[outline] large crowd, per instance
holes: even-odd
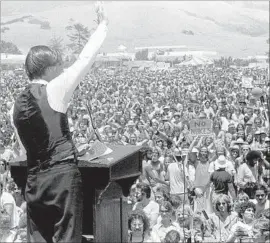
[[[144,156],[141,176],[131,188],[130,195],[127,200],[131,207],[128,223],[129,242],[270,242],[270,143],[269,106],[270,102],[268,70],[255,68],[218,67],[212,66],[191,66],[170,70],[133,70],[115,69],[113,73],[106,70],[95,69],[88,74],[76,90],[68,112],[70,129],[77,147],[94,141],[98,138],[109,146],[110,144],[126,146],[133,145],[141,146]],[[24,153],[14,133],[10,111],[16,97],[29,81],[24,74],[1,71],[0,106],[0,152],[1,156],[0,173],[1,186],[0,209],[0,242],[26,242],[26,203],[17,186],[12,179],[9,170],[9,165],[13,159]],[[211,131],[195,133],[191,123],[194,119],[211,121]],[[242,77],[251,77],[265,80],[259,89],[242,87]]]

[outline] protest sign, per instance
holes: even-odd
[[[192,119],[190,122],[190,127],[191,135],[194,136],[211,136],[213,134],[212,125],[212,120],[208,119]]]
[[[253,84],[254,86],[257,85],[265,85],[266,83],[264,79],[255,79],[257,80],[253,80]]]
[[[242,79],[242,87],[247,88],[253,88],[253,87],[252,83],[253,79],[252,77],[243,76]]]

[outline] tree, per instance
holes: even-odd
[[[1,48],[0,52],[2,53],[15,54],[22,54],[21,52],[16,45],[10,42],[8,42],[1,40]]]
[[[135,56],[136,60],[148,60],[148,49],[143,49],[145,50],[142,50],[138,52],[136,52]]]
[[[68,37],[71,43],[67,45],[70,47],[74,53],[80,53],[83,48],[87,42],[90,36],[90,32],[88,28],[80,23],[74,23],[74,19],[70,19],[70,23],[66,28],[66,30],[71,34],[68,34]]]
[[[51,29],[50,24],[48,21],[45,21],[41,23],[40,28],[43,29]]]
[[[7,30],[11,30],[7,27],[3,27],[2,29],[1,27],[1,33],[5,33]]]
[[[49,42],[49,47],[57,51],[63,55],[64,49],[64,47],[62,43],[63,42],[63,38],[59,37],[57,37],[54,35]]]

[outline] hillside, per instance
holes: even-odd
[[[253,2],[240,4],[242,2],[226,2],[222,1],[210,2],[197,2],[193,1],[189,2],[182,1],[170,2],[165,2],[136,1],[129,2],[119,1],[117,2],[106,2],[106,8],[108,12],[110,23],[108,36],[104,44],[102,51],[115,51],[118,45],[122,44],[128,47],[128,51],[133,51],[135,46],[164,45],[188,45],[190,49],[216,51],[221,55],[239,57],[263,54],[269,49],[265,41],[269,36],[269,2],[257,4]],[[30,15],[41,22],[48,21],[51,29],[41,29],[39,25],[30,24],[26,20],[5,25],[10,29],[1,34],[1,38],[6,41],[13,41],[25,54],[31,46],[41,44],[47,44],[53,35],[64,37],[65,42],[68,43],[65,28],[70,18],[88,26],[91,30],[95,25],[94,20],[95,16],[92,2],[50,2],[46,5],[44,0],[41,9],[27,1],[25,5],[12,5],[12,2],[2,2],[2,11],[6,11],[1,17],[1,23],[25,16]],[[4,10],[9,8],[9,12]]]

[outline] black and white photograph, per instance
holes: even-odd
[[[46,1],[2,0],[0,4],[1,21],[0,98],[0,243],[86,243],[91,242],[114,243],[270,243],[270,125],[269,16],[270,1]]]

